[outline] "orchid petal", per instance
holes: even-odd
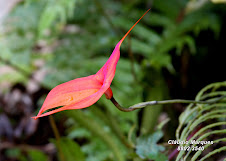
[[[129,30],[117,44],[114,49],[110,57],[106,63],[104,65],[96,74],[99,78],[104,79],[104,83],[106,82],[111,83],[114,77],[116,69],[117,64],[120,57],[120,47],[122,43],[127,36],[130,32],[136,25],[144,16],[150,9],[146,11],[140,18]]]
[[[85,108],[90,106],[97,102],[103,94],[110,86],[110,84],[106,84],[104,85],[95,93],[77,102],[75,102],[73,103],[60,108],[47,112],[43,114],[40,114],[43,112],[39,112],[39,114],[35,117],[32,118],[38,119],[36,118],[42,117],[56,113],[64,110],[79,109]]]
[[[65,83],[59,85],[52,89],[47,96],[37,116],[38,117],[44,112],[47,110],[52,109],[56,107],[63,106],[67,106],[74,103],[79,102],[92,95],[100,90],[102,86],[102,83],[97,80],[95,76],[96,75],[91,75],[91,76],[80,78],[75,79]],[[83,108],[85,107],[78,107],[74,109],[78,109]],[[103,91],[102,95],[104,93]],[[62,109],[62,108],[63,107],[59,108]]]
[[[112,91],[110,87],[112,81],[114,77],[116,69],[116,66],[120,57],[120,47],[122,43],[128,34],[150,9],[130,28],[130,29],[118,43],[112,53],[110,57],[101,69],[94,75],[89,76],[75,79],[57,86],[50,91],[39,112],[37,116],[32,118],[38,119],[37,118],[53,114],[64,110],[79,109],[85,108],[90,106],[97,102],[104,93],[107,99],[111,99],[113,95]],[[57,109],[47,112],[46,111],[60,106],[64,106]]]

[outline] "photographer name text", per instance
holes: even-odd
[[[187,144],[185,145],[190,144],[197,144],[195,145],[199,144],[204,145],[209,144],[213,144],[213,141],[202,141],[192,140],[188,141],[174,140],[170,140],[169,139],[168,144],[176,145],[177,144],[181,144],[179,145],[183,144]]]
[[[204,150],[204,146],[208,144],[213,144],[213,141],[205,141],[191,140],[187,141],[175,140],[168,140],[168,144],[173,145],[180,145],[177,148],[178,151],[202,151]]]

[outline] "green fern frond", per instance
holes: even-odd
[[[192,146],[191,142],[192,140],[199,141],[210,141],[214,144],[207,144],[203,145],[199,144],[193,144],[193,146],[201,146],[205,149],[202,151],[180,151],[177,157],[177,161],[181,160],[185,161],[190,160],[194,161],[198,159],[203,160],[221,152],[222,153],[226,151],[226,146],[222,146],[224,145],[219,142],[226,142],[226,139],[222,136],[226,134],[226,129],[222,129],[226,124],[226,99],[224,99],[218,103],[212,104],[203,105],[197,104],[198,105],[190,104],[188,107],[181,115],[179,119],[179,125],[176,132],[176,136],[177,140],[186,141],[190,142],[185,146]],[[200,91],[196,97],[196,101],[204,101],[202,100],[208,101],[213,100],[217,97],[225,95],[226,82],[220,82],[218,83],[214,83],[207,86]],[[210,151],[212,152],[203,156],[203,152],[208,148],[213,148],[214,145],[215,149]],[[215,144],[218,144],[217,148],[216,148]]]

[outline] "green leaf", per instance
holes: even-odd
[[[159,161],[168,161],[168,157],[165,155],[161,153],[156,157],[156,159],[154,160]]]
[[[45,30],[45,29],[49,28],[53,21],[56,19],[57,15],[57,10],[55,6],[55,8],[51,7],[48,7],[43,13],[40,20],[39,25],[39,34],[42,35]]]
[[[18,148],[10,148],[12,149],[7,149],[5,153],[7,157],[19,157],[21,154],[21,150]]]
[[[155,55],[154,54],[151,60],[150,58],[150,65],[154,67],[155,69],[160,70],[163,68],[161,67],[166,67],[171,73],[175,72],[175,71],[172,65],[171,60],[171,56],[168,54],[165,53],[161,54],[163,53],[159,53]]]
[[[58,141],[54,140],[52,140],[56,145],[58,150],[59,150],[58,154],[62,153],[64,158],[65,158],[66,161],[85,161],[85,157],[83,152],[82,152],[80,147],[77,143],[72,140],[68,138],[62,138]]]
[[[69,132],[68,137],[72,139],[77,138],[91,137],[92,136],[88,130],[84,128],[79,128],[75,127]]]
[[[30,150],[28,153],[28,154],[32,161],[47,161],[48,159],[48,157],[42,152],[38,150]]]
[[[157,161],[159,161],[158,159],[164,160],[165,157],[160,155],[164,155],[160,152],[163,151],[164,151],[165,148],[164,147],[157,144],[157,142],[161,139],[163,135],[162,131],[157,131],[151,135],[147,136],[144,136],[140,137],[137,139],[136,152],[142,159],[153,159]]]

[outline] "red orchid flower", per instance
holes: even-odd
[[[104,65],[96,74],[81,78],[78,78],[59,85],[52,89],[47,96],[38,114],[34,119],[45,116],[53,114],[64,110],[79,109],[85,108],[90,106],[97,102],[104,93],[107,99],[111,99],[113,95],[112,91],[110,87],[112,81],[114,77],[117,63],[120,57],[120,47],[122,43],[128,34],[150,9],[143,14],[143,15],[130,29],[118,43],[116,46],[107,62]],[[45,111],[55,108],[55,107],[63,106],[59,108],[45,113]]]

